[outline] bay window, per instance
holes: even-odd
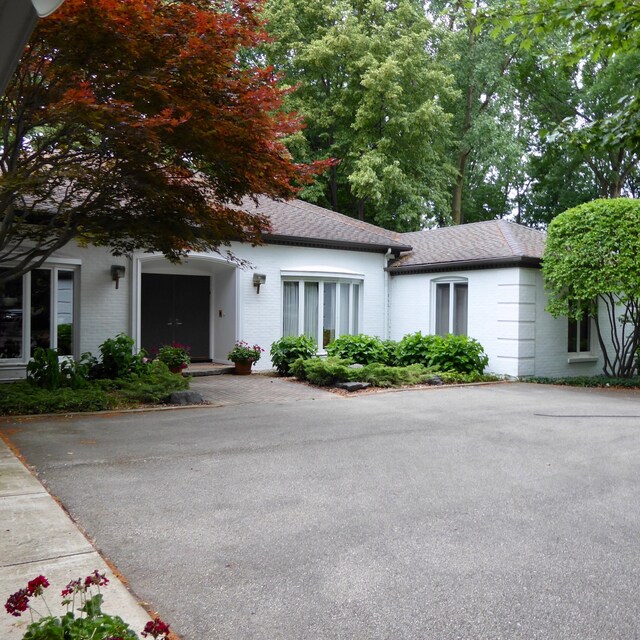
[[[360,311],[361,281],[341,279],[283,279],[283,336],[307,335],[313,338],[321,349],[340,335],[358,334],[360,324]]]
[[[37,347],[58,349],[59,355],[73,355],[75,273],[73,269],[57,267],[35,269],[21,278],[8,281],[0,294],[0,360],[12,360],[25,361],[32,356]]]

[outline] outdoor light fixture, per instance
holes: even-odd
[[[118,289],[119,287],[119,280],[124,277],[125,273],[125,266],[121,265],[112,265],[110,271],[112,279],[116,284],[115,288]]]
[[[254,273],[253,276],[253,286],[255,286],[257,290],[258,295],[259,294],[261,285],[265,284],[266,280],[266,275],[264,274]]]

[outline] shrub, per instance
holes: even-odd
[[[101,363],[94,368],[94,377],[112,378],[112,379],[125,377],[131,374],[137,374],[144,373],[148,365],[146,354],[143,350],[137,354],[133,353],[134,340],[125,334],[121,333],[114,338],[108,339],[100,345]]]
[[[392,364],[394,359],[396,343],[392,341],[383,341],[379,338],[362,334],[357,335],[344,335],[339,337],[327,346],[326,350],[329,356],[352,361],[352,362],[364,365],[373,363]]]
[[[460,373],[483,373],[489,360],[481,344],[476,340],[463,335],[450,335],[440,341],[436,341],[432,344],[429,362],[430,366],[439,371],[454,371]]]
[[[397,345],[396,354],[397,365],[405,366],[413,364],[421,364],[429,367],[432,354],[435,348],[445,340],[439,335],[424,335],[420,332],[415,332],[417,333],[405,335]]]
[[[290,375],[290,370],[293,363],[300,358],[307,360],[315,356],[317,349],[316,343],[310,336],[304,335],[299,336],[286,336],[274,342],[271,346],[270,353],[272,364],[280,375]]]
[[[420,364],[415,364],[404,367],[390,366],[376,363],[365,366],[362,370],[356,370],[357,376],[357,380],[367,382],[376,387],[395,387],[425,383],[434,376],[434,372]]]
[[[291,368],[291,372],[297,377],[319,386],[330,386],[337,383],[355,379],[359,370],[349,368],[350,361],[330,357],[325,359],[321,358],[314,358],[305,360],[301,358],[294,362]]]
[[[148,371],[141,374],[132,374],[127,377],[114,381],[115,388],[118,389],[118,396],[123,400],[129,402],[156,403],[166,402],[173,391],[187,389],[190,381],[182,375],[178,376],[170,372],[169,368],[161,361],[157,360],[150,364]]]
[[[33,385],[46,389],[53,390],[64,387],[70,387],[74,389],[86,387],[86,379],[90,365],[87,360],[90,354],[84,354],[80,362],[67,359],[60,360],[57,351],[52,349],[35,348],[33,359],[27,364],[27,378]]]
[[[190,347],[188,346],[177,343],[172,343],[169,345],[165,345],[161,346],[157,353],[157,359],[165,364],[170,369],[182,369],[187,368],[190,363]]]
[[[60,388],[51,390],[37,387],[26,381],[3,385],[0,397],[0,415],[16,415],[73,412],[101,411],[115,408],[118,403],[117,398],[95,385],[82,389]]]

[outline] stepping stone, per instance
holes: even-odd
[[[335,384],[336,388],[345,390],[351,392],[367,388],[371,386],[371,384],[366,382],[344,382]]]

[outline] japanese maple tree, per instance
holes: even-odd
[[[300,120],[282,110],[283,93],[272,70],[258,65],[253,51],[265,41],[256,0],[67,0],[58,12],[39,23],[4,96],[0,100],[0,283],[33,269],[70,240],[110,247],[116,255],[140,249],[161,252],[174,261],[190,250],[217,250],[234,238],[257,243],[269,223],[264,217],[238,209],[245,196],[292,197],[320,166],[294,164],[281,139],[299,130]]]

